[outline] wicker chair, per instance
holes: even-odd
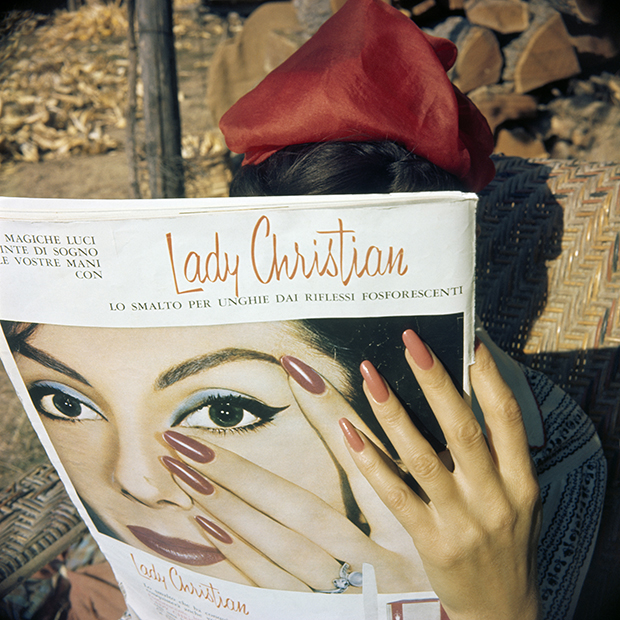
[[[69,498],[53,466],[49,462],[40,465],[6,488],[1,491],[0,499],[0,598],[53,559],[64,550],[85,531],[86,527]]]
[[[573,162],[497,157],[497,179],[480,195],[479,218],[477,312],[493,339],[516,358],[545,373],[577,400],[594,421],[602,440],[609,465],[609,489],[598,543],[577,613],[578,620],[601,620],[620,592],[620,578],[612,568],[620,558],[620,354],[620,260],[620,164],[582,164]],[[54,471],[45,465],[5,490],[0,497],[0,595],[34,570],[54,554],[80,527],[77,515],[65,495]]]

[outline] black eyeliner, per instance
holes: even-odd
[[[226,432],[237,432],[254,429],[271,421],[279,413],[290,406],[276,407],[268,405],[259,400],[249,396],[224,390],[215,390],[210,394],[200,395],[200,400],[191,406],[189,410],[185,409],[175,413],[171,422],[171,427],[177,426],[197,411],[220,405],[236,407],[248,412],[259,420],[241,427],[232,425],[229,427],[222,425],[216,428],[197,425],[192,428],[201,428],[209,432],[221,433]],[[209,417],[213,423],[218,425],[209,412]]]
[[[55,414],[44,409],[41,404],[43,399],[47,396],[56,396],[56,395],[74,400],[79,404],[81,408],[87,408],[99,415],[103,420],[108,421],[107,417],[103,413],[95,403],[72,388],[63,384],[56,384],[56,382],[40,381],[27,386],[28,391],[30,398],[38,413],[52,420],[56,420],[66,422],[77,422],[86,421],[78,419],[79,414],[73,418],[67,414],[60,411]]]

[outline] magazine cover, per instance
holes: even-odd
[[[360,620],[440,620],[442,612],[411,539],[358,472],[345,447],[337,420],[346,416],[398,461],[363,395],[359,364],[367,358],[379,369],[434,447],[442,450],[443,436],[405,361],[401,332],[412,327],[433,349],[466,394],[467,368],[473,357],[475,196],[454,191],[395,195],[129,201],[79,201],[0,198],[1,359],[33,425],[83,519],[112,566],[134,619]]]

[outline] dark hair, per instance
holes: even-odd
[[[344,142],[335,141],[287,146],[259,164],[241,166],[231,182],[230,195],[235,197],[248,196],[386,193],[401,192],[452,190],[464,191],[465,187],[458,178],[392,141]]]

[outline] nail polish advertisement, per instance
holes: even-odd
[[[419,612],[434,593],[411,536],[363,478],[353,459],[376,444],[395,469],[404,469],[374,410],[395,397],[435,451],[446,448],[443,433],[412,372],[402,335],[410,329],[444,366],[459,390],[464,391],[464,372],[473,352],[473,245],[475,196],[456,192],[417,195],[312,197],[187,202],[177,209],[170,202],[142,202],[145,217],[131,219],[129,205],[121,216],[101,202],[85,207],[69,202],[65,216],[49,219],[43,203],[0,199],[4,265],[0,271],[3,362],[26,403],[28,414],[78,508],[126,592],[128,604],[142,618],[309,620],[319,617],[359,620],[365,597],[375,597],[380,620],[440,618],[436,601],[431,616]],[[51,264],[25,267],[15,261],[18,246],[24,261],[46,256]],[[375,566],[372,579],[362,566]]]

